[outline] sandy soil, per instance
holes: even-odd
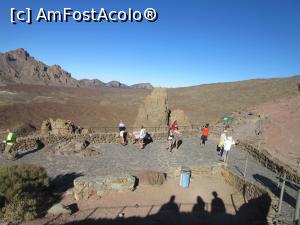
[[[22,85],[11,85],[9,86],[0,87],[0,116],[0,128],[5,129],[17,126],[23,123],[30,123],[34,125],[39,129],[43,121],[50,117],[55,118],[69,119],[83,127],[117,127],[120,119],[123,119],[128,126],[134,123],[138,108],[145,97],[149,92],[149,90],[140,89],[102,88],[74,88],[46,86]]]
[[[295,96],[297,97],[287,99],[283,99],[279,101],[275,102],[270,102],[259,106],[256,109],[257,112],[265,114],[268,118],[268,122],[264,128],[264,144],[260,147],[265,148],[269,151],[271,155],[277,158],[287,164],[295,168],[297,167],[297,162],[300,158],[300,140],[299,142],[300,134],[300,96]]]
[[[244,203],[242,195],[230,186],[224,182],[223,178],[219,176],[203,175],[198,175],[191,178],[191,183],[189,188],[185,189],[179,186],[179,178],[170,178],[166,183],[159,187],[145,186],[140,186],[133,192],[125,192],[121,193],[113,192],[108,192],[100,199],[93,198],[88,200],[76,202],[74,200],[70,195],[64,197],[62,201],[65,205],[72,205],[78,207],[78,212],[77,212],[70,216],[61,216],[53,221],[54,217],[50,217],[29,222],[24,224],[32,225],[48,223],[46,221],[52,221],[51,224],[62,224],[70,221],[86,219],[115,218],[123,212],[125,218],[135,216],[143,217],[152,214],[156,214],[163,205],[169,202],[171,196],[175,196],[175,202],[178,206],[180,212],[191,212],[194,206],[197,202],[197,197],[200,196],[205,203],[205,210],[210,212],[211,208],[211,202],[213,198],[212,192],[215,191],[218,193],[218,197],[222,199],[226,208],[226,213],[231,214],[235,214],[231,199],[231,193],[233,197],[235,205],[239,207]]]

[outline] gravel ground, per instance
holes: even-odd
[[[209,140],[205,147],[200,147],[199,142],[197,138],[184,139],[182,144],[179,149],[174,149],[172,153],[168,152],[164,148],[165,143],[158,142],[149,144],[145,149],[141,150],[134,145],[123,146],[114,144],[98,144],[93,146],[99,154],[91,157],[84,157],[72,155],[68,156],[49,155],[46,150],[49,146],[36,152],[24,155],[16,161],[9,161],[2,157],[0,159],[0,165],[6,165],[25,163],[31,163],[43,166],[51,177],[73,173],[79,173],[83,175],[92,175],[96,176],[111,175],[118,175],[126,173],[134,175],[143,170],[153,170],[169,172],[171,167],[187,166],[192,167],[206,167],[216,165],[220,163],[220,158],[215,150],[216,148],[217,140],[213,139]],[[264,167],[245,152],[235,147],[230,153],[228,163],[228,167],[237,175],[242,176],[245,165],[246,157],[248,157],[248,163],[246,179],[254,182],[258,182],[262,185],[271,190],[275,195],[279,196],[280,190],[277,186],[278,180],[276,174]],[[286,189],[282,210],[284,215],[284,220],[292,220],[295,203],[297,188],[290,185],[288,185]]]

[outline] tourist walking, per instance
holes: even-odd
[[[204,125],[201,130],[200,145],[205,146],[206,141],[208,140],[209,130],[209,125],[208,123]]]
[[[13,147],[16,143],[16,134],[9,129],[7,130],[8,134],[6,140],[3,141],[4,144],[5,142],[5,147],[4,154],[7,154],[7,158],[10,159],[15,159],[15,154],[12,153],[12,149]]]
[[[224,144],[226,137],[227,130],[224,130],[220,136],[219,142],[217,146],[217,149],[218,153],[221,157],[223,156],[224,148]]]
[[[172,152],[172,147],[173,149],[175,139],[174,136],[173,130],[170,128],[168,134],[167,142],[167,146],[166,149],[171,152]]]
[[[223,162],[227,162],[228,158],[228,155],[231,149],[232,145],[236,144],[235,143],[232,137],[227,137],[229,138],[225,138],[224,145],[224,151],[223,155],[221,159]]]

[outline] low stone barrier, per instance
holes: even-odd
[[[272,221],[276,216],[276,212],[274,208],[278,205],[278,198],[269,191],[263,187],[259,184],[256,184],[246,180],[235,174],[231,172],[228,168],[223,166],[220,171],[226,183],[232,186],[241,193],[242,193],[245,200],[249,204],[248,206],[253,213],[254,216],[257,212],[261,212],[263,216],[265,213],[267,216],[267,220],[266,224],[273,224]],[[243,207],[240,207],[237,212],[237,216],[243,218]],[[255,217],[252,217],[253,221],[243,221],[248,224],[255,224]],[[240,223],[243,224],[245,223]]]
[[[132,191],[135,189],[136,179],[134,176],[128,175],[123,175],[125,176],[121,176],[115,177],[116,176],[104,177],[91,177],[85,176],[76,178],[73,183],[74,185],[73,191],[74,197],[77,200],[87,199],[93,196],[101,197],[105,192],[105,191],[112,190],[120,192],[128,191]]]
[[[286,173],[287,177],[287,179],[299,184],[300,184],[300,178],[296,171],[293,170],[293,169],[274,158],[265,150],[260,150],[255,147],[252,145],[244,142],[240,142],[239,145],[240,148],[246,151],[264,166],[274,172],[278,174]]]
[[[34,135],[23,137],[17,139],[17,143],[13,149],[20,150],[31,150],[35,148],[37,144],[37,140],[40,140],[44,145],[55,144],[65,142],[79,141],[86,140],[93,144],[100,143],[105,143],[114,144],[119,143],[119,133],[93,133],[89,134],[76,134],[54,135]],[[150,132],[151,138],[152,136],[153,141],[165,141],[167,138],[167,132]],[[195,136],[196,134],[195,130],[183,131],[184,137],[188,137]],[[131,133],[128,134],[128,140],[132,139],[131,138]]]
[[[270,196],[271,194],[268,190],[251,182],[244,179],[233,173],[228,169],[225,167],[221,167],[224,169],[220,170],[220,171],[226,183],[230,184],[232,186],[236,189],[243,194],[244,197],[248,200],[259,197],[260,195],[268,193]],[[273,197],[274,199],[275,201],[275,197]]]

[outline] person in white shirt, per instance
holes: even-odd
[[[236,144],[235,143],[232,137],[227,137],[229,138],[225,138],[224,145],[224,152],[222,158],[223,162],[227,162],[228,158],[229,151],[231,150],[232,145]]]
[[[120,137],[120,141],[123,146],[127,145],[127,134],[125,125],[122,120],[120,120],[119,127],[120,134],[119,132]]]
[[[224,144],[226,137],[227,130],[224,130],[221,135],[219,141],[217,148],[217,152],[218,151],[220,156],[222,157],[223,155],[224,148]]]
[[[145,139],[147,134],[146,130],[142,125],[141,128],[139,138],[140,148],[143,149],[145,144]]]
[[[119,127],[119,131],[125,131],[126,129],[125,125],[122,120],[120,120]]]

